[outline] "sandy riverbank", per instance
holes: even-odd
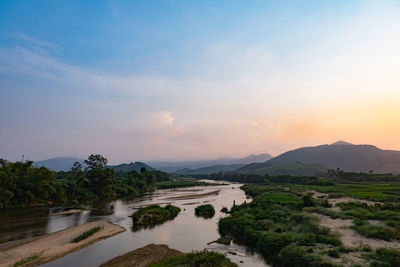
[[[121,267],[119,266],[128,267],[145,267],[149,265],[160,261],[166,258],[182,255],[183,253],[177,250],[169,248],[167,245],[162,245],[150,244],[146,246],[132,251],[114,258],[100,265],[100,267]]]
[[[17,262],[31,257],[33,259],[25,265],[30,266],[51,261],[88,246],[93,243],[125,231],[126,229],[106,221],[96,221],[74,227],[30,240],[25,243],[16,245],[17,246],[9,247],[0,250],[0,266],[11,266]],[[95,227],[101,227],[101,230],[89,237],[77,243],[72,243],[70,240]]]
[[[164,200],[186,200],[193,199],[204,198],[210,196],[215,196],[219,194],[220,190],[216,190],[211,192],[200,194],[190,194],[178,196],[165,198]]]

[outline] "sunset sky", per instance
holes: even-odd
[[[400,1],[181,1],[0,1],[0,157],[18,161],[23,153],[27,159],[40,160],[56,156],[73,156],[84,157],[92,153],[102,153],[113,163],[135,160],[182,160],[215,158],[224,156],[239,157],[254,153],[269,153],[274,155],[303,146],[324,144],[342,140],[358,144],[373,144],[381,148],[400,150]]]

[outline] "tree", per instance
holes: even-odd
[[[92,192],[96,195],[98,199],[104,199],[102,200],[109,199],[115,196],[116,192],[115,191],[115,185],[117,182],[114,175],[114,169],[109,169],[95,168],[87,172],[87,178],[89,179],[91,187]]]
[[[101,169],[105,167],[107,165],[108,161],[105,157],[99,154],[91,154],[88,158],[88,159],[83,162],[87,165],[87,167],[90,169]]]

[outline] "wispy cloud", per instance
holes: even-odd
[[[116,160],[129,159],[184,158],[188,156],[200,158],[229,155],[242,156],[249,153],[268,152],[275,154],[297,146],[332,142],[336,137],[344,138],[354,136],[364,142],[372,141],[389,146],[383,134],[397,128],[398,122],[393,117],[389,121],[381,119],[398,113],[398,108],[388,109],[377,108],[377,103],[400,100],[400,82],[398,72],[400,68],[400,24],[399,9],[397,5],[368,4],[349,17],[341,21],[322,20],[320,25],[304,31],[305,37],[290,33],[277,35],[280,40],[239,41],[230,37],[210,40],[187,58],[181,72],[146,72],[124,71],[125,74],[110,74],[91,65],[79,66],[62,59],[59,55],[63,48],[25,35],[18,35],[24,45],[0,47],[0,91],[4,102],[11,103],[8,107],[22,99],[30,104],[30,109],[21,107],[25,113],[37,113],[41,120],[41,128],[23,121],[21,116],[15,119],[15,124],[30,125],[23,130],[15,125],[20,141],[7,145],[4,140],[15,137],[15,132],[3,128],[1,145],[13,154],[16,146],[28,147],[44,156],[49,149],[60,151],[89,151],[98,150],[108,152]],[[371,115],[367,107],[379,114],[379,119]],[[54,114],[54,105],[59,117],[51,119],[49,114]],[[384,121],[380,126],[382,131],[369,130]],[[390,144],[394,143],[396,134],[390,133]],[[33,100],[35,94],[25,95],[28,89],[39,95]],[[1,114],[8,114],[5,106],[1,106]],[[70,125],[57,124],[57,119],[66,122]],[[41,98],[51,98],[45,104]],[[22,92],[11,92],[11,88]]]

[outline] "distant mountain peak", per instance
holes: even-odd
[[[340,140],[340,141],[335,142],[330,145],[354,145],[354,144]]]

